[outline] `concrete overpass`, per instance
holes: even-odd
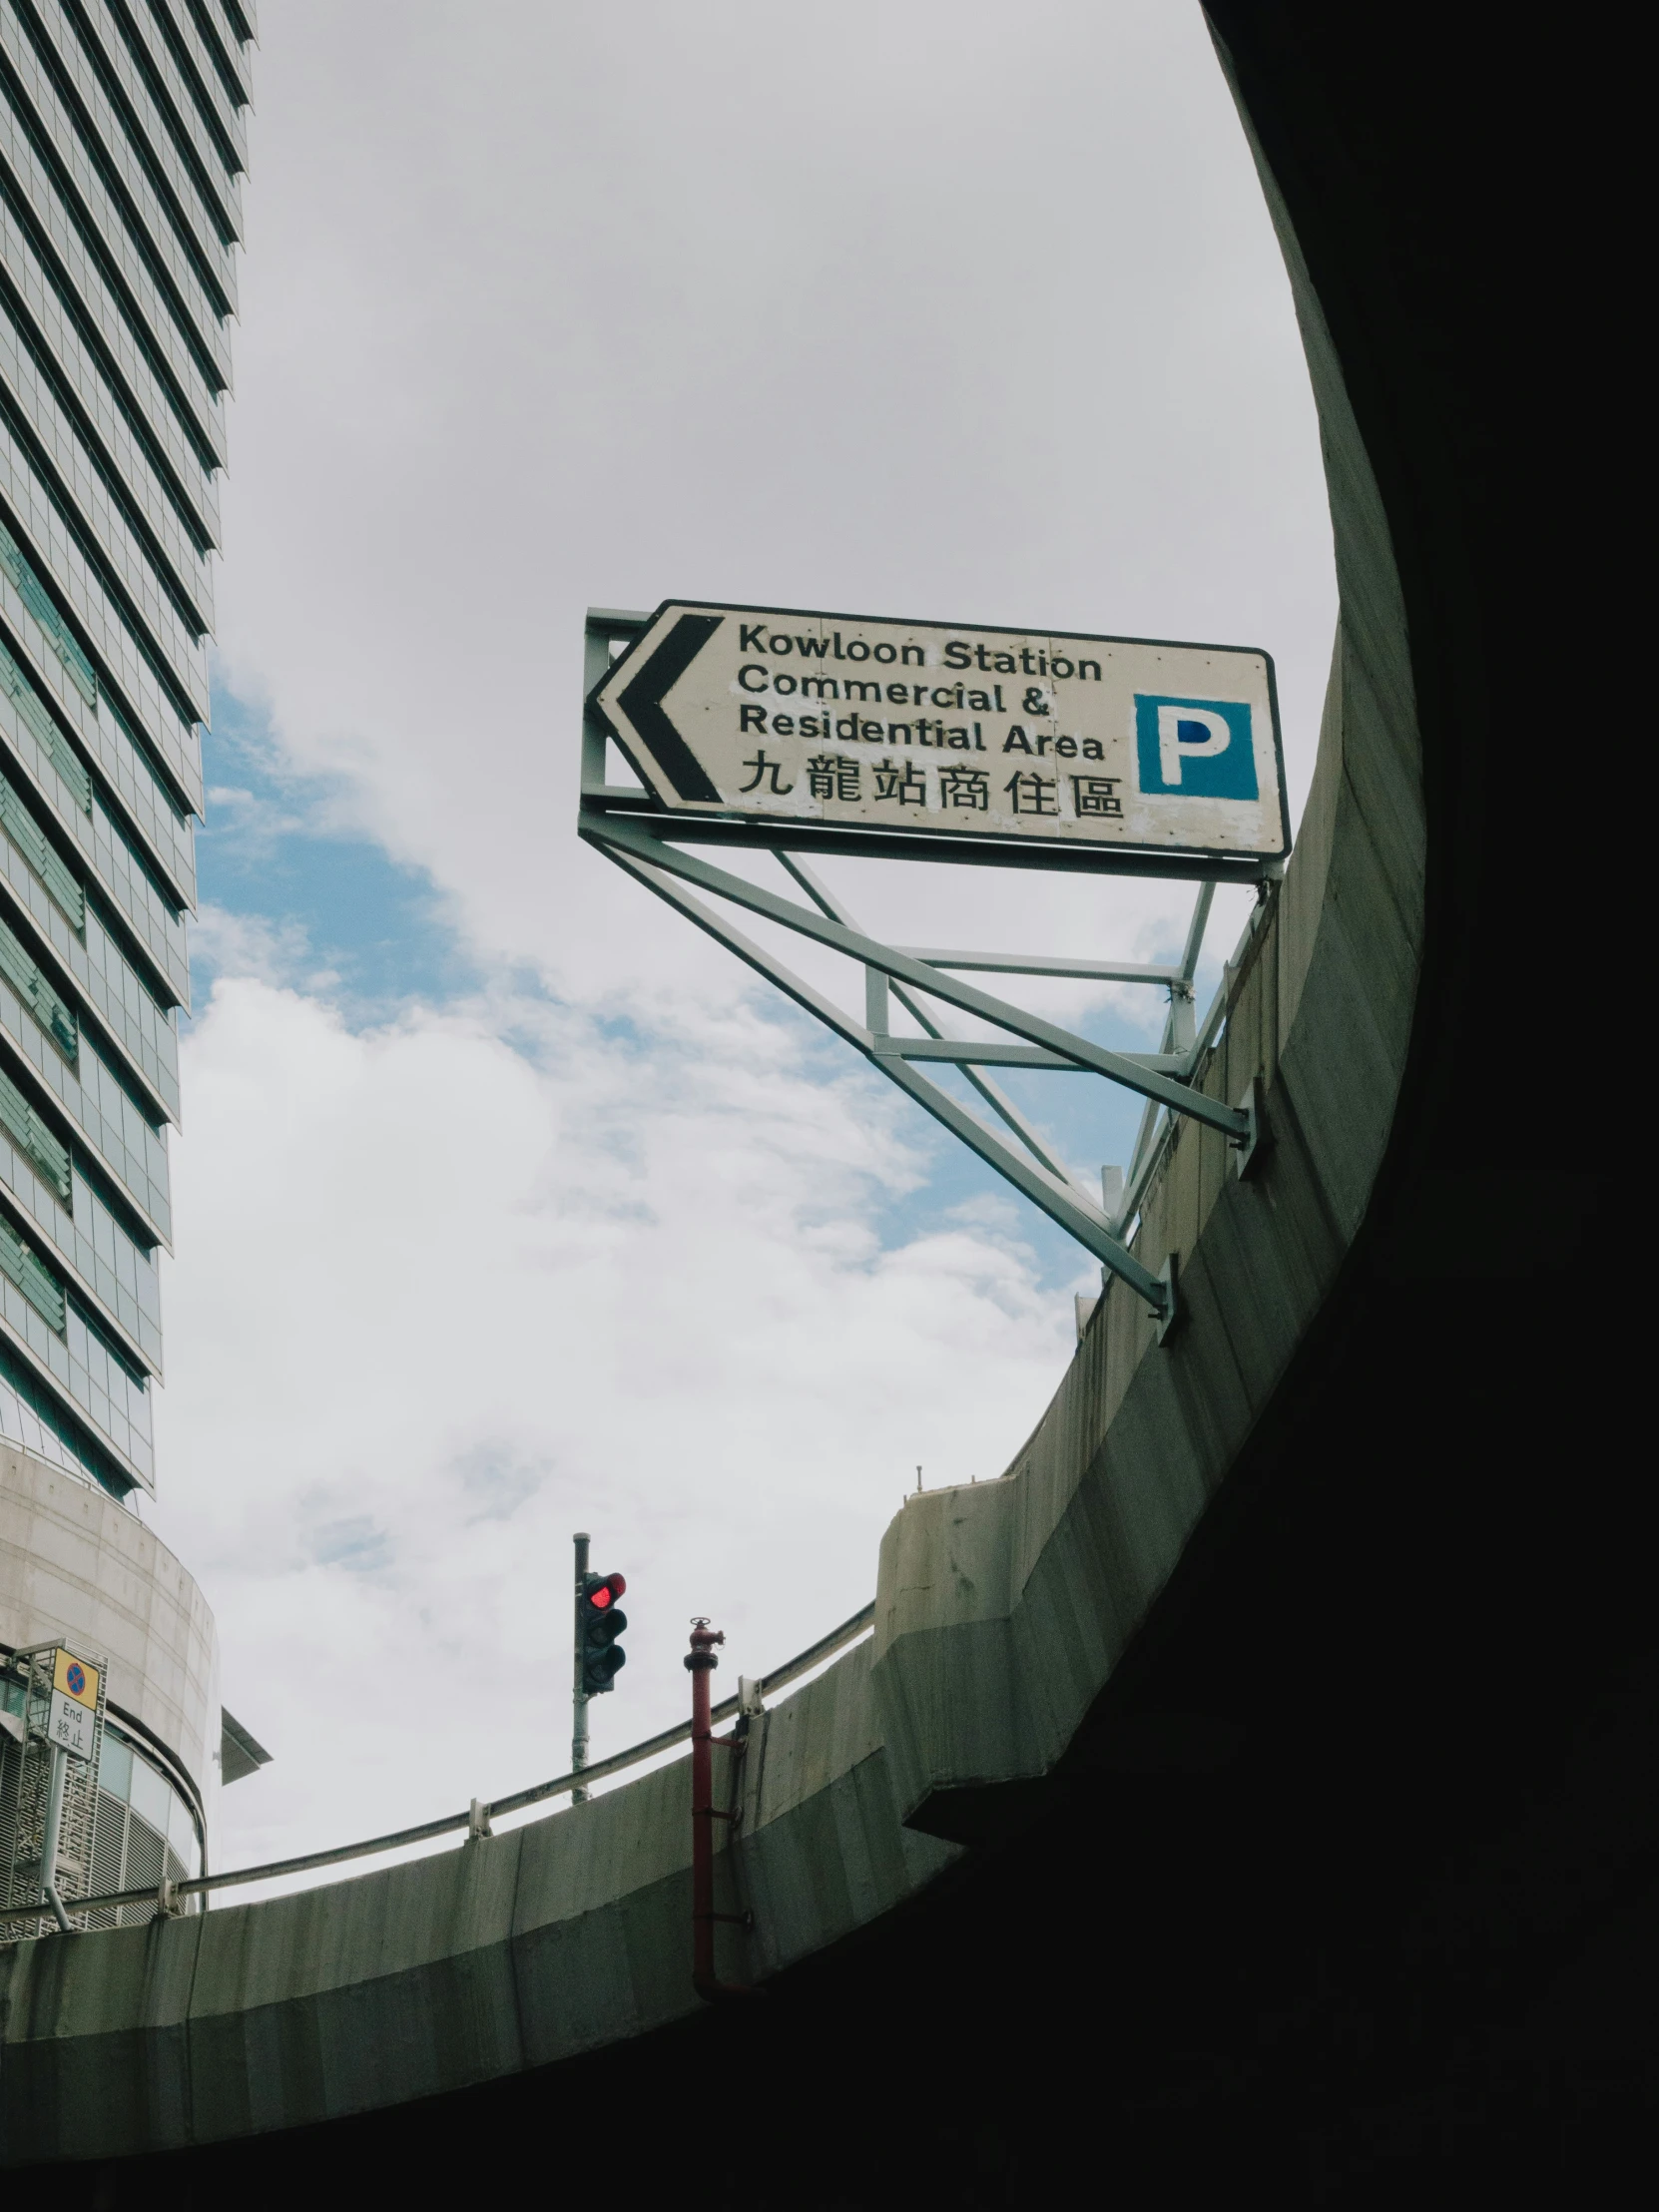
[[[683,1764],[501,1838],[280,1901],[13,1950],[0,1961],[0,2151],[12,2166],[103,2160],[110,2204],[222,2187],[245,2199],[372,2173],[405,2186],[499,2188],[522,2159],[580,2181],[585,2150],[641,2196],[786,2207],[1011,2203],[1088,2162],[1101,2187],[1270,2177],[1282,2199],[1357,2203],[1420,2167],[1487,2178],[1501,2159],[1615,2153],[1654,2085],[1655,1660],[1617,1388],[1623,1300],[1596,1184],[1540,1172],[1537,1009],[1566,1007],[1576,948],[1524,940],[1555,816],[1554,703],[1574,697],[1568,640],[1533,612],[1554,551],[1529,520],[1552,418],[1514,334],[1536,226],[1506,63],[1449,52],[1427,13],[1218,4],[1210,10],[1289,261],[1321,414],[1342,608],[1315,786],[1290,873],[1262,917],[1204,1081],[1229,1100],[1257,1081],[1270,1148],[1251,1182],[1233,1179],[1221,1138],[1184,1126],[1144,1219],[1142,1258],[1179,1252],[1186,1324],[1165,1344],[1121,1291],[1104,1299],[1049,1409],[1000,1482],[910,1500],[881,1545],[873,1637],[758,1723],[726,1874],[756,1925],[726,1961],[768,1994],[709,2010],[689,1986],[689,1793]]]

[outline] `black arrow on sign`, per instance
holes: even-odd
[[[719,803],[721,795],[664,709],[661,702],[723,622],[720,616],[684,614],[620,695],[618,700],[681,800]]]

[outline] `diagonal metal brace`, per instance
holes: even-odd
[[[1077,1073],[1094,1073],[1073,1058],[1060,1056],[1037,1046],[1004,1043],[1000,1041],[936,1037],[915,1038],[891,1034],[883,1048],[903,1060],[948,1062],[965,1066],[999,1066]],[[1136,1065],[1174,1073],[1186,1067],[1186,1054],[1164,1053],[1127,1055]]]
[[[962,1077],[1043,1168],[1056,1176],[1065,1188],[1077,1185],[1063,1158],[985,1070],[985,1063],[968,1060],[959,1063]],[[778,856],[785,871],[803,888],[820,911],[855,930],[862,926],[844,904],[800,856],[781,851]],[[945,1043],[949,1041],[918,995],[882,975],[878,982],[916,1022],[924,1039]],[[876,1021],[871,1014],[870,1029],[890,1030],[889,1020]],[[876,978],[866,969],[866,1006],[873,995],[869,986]],[[915,948],[904,948],[919,958]]]
[[[1058,1055],[1061,1060],[1108,1078],[1166,1107],[1217,1129],[1242,1146],[1250,1142],[1253,1130],[1249,1115],[1132,1059],[1098,1046],[1043,1018],[959,981],[951,975],[671,846],[662,839],[634,826],[588,819],[581,823],[580,833],[590,842],[676,875],[926,994],[974,1014]]]
[[[653,849],[648,857],[584,830],[601,850],[660,898],[726,946],[859,1052],[1132,1289],[1151,1309],[1164,1335],[1176,1316],[1173,1272],[1154,1276],[1115,1234],[1106,1216],[1065,1179],[990,1131],[949,1094],[884,1047],[891,1041],[850,1019],[839,1007],[675,882]]]

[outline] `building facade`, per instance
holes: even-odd
[[[248,1773],[262,1754],[224,1714],[219,1699],[219,1651],[214,1617],[195,1580],[148,1526],[102,1487],[26,1453],[0,1444],[0,1940],[47,1932],[53,1923],[41,1911],[39,1868],[52,1753],[44,1728],[45,1653],[64,1645],[100,1669],[104,1694],[95,1717],[96,1757],[68,1767],[58,1888],[67,1902],[195,1876],[214,1853],[219,1782]],[[91,1916],[89,1926],[117,1925],[113,1911]],[[149,1919],[150,1907],[128,1908],[128,1920]]]
[[[213,1624],[193,1583],[129,1510],[155,1483],[151,1398],[163,1372],[158,1256],[171,1245],[168,1134],[179,1118],[178,1013],[189,1004],[185,919],[194,899],[193,820],[202,806],[201,732],[209,714],[208,659],[247,137],[255,0],[0,0],[0,1657],[61,1635],[110,1662],[99,1771],[79,1781],[121,1807],[81,1859],[173,1856],[187,1870],[206,1849],[221,1744]],[[25,1664],[0,1680],[0,1798],[31,1759]]]
[[[0,0],[0,1436],[121,1494],[155,1485],[150,1395],[163,1368],[157,1254],[171,1239],[167,1134],[178,1115],[177,1016],[188,995],[184,916],[194,897],[192,820],[202,803],[200,727],[208,717],[207,655],[246,134],[248,14],[233,0]]]

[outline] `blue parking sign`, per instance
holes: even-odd
[[[1253,801],[1260,797],[1250,705],[1244,703],[1135,694],[1136,753],[1139,788],[1146,795]]]

